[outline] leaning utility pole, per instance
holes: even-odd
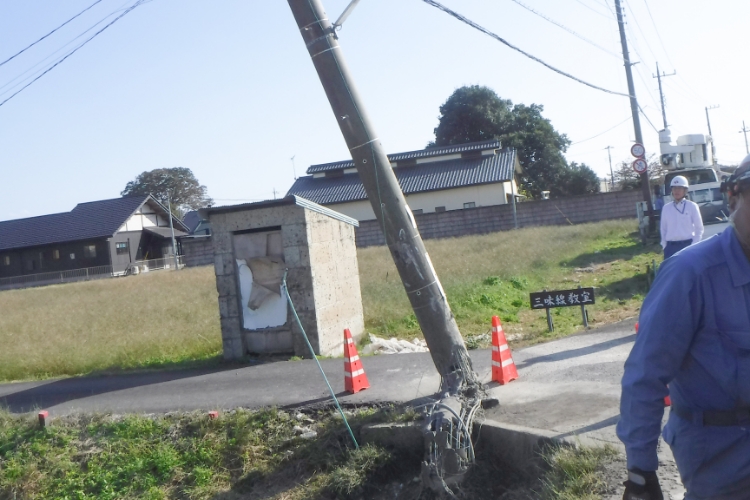
[[[642,145],[644,144],[641,129],[639,117],[639,109],[635,93],[634,84],[632,74],[632,63],[630,62],[628,49],[620,0],[615,0],[616,13],[619,29],[625,68],[632,115],[636,142]],[[640,174],[643,198],[647,205],[647,210],[649,218],[649,233],[655,232],[655,222],[649,182],[648,169],[644,173]]]
[[[479,389],[481,385],[473,371],[466,348],[440,282],[425,248],[413,216],[380,141],[369,119],[344,59],[333,25],[328,18],[319,0],[287,0],[345,140],[377,219],[383,230],[384,236],[441,379],[441,393],[458,394],[463,389]]]
[[[746,148],[746,154],[750,155],[750,148],[749,150],[748,145],[747,132],[750,131],[746,128],[744,120],[743,121],[743,127],[740,133],[744,133],[744,136]]]
[[[611,175],[611,191],[614,191],[614,185],[615,185],[614,181],[614,177],[611,158],[611,152],[612,146],[608,146],[604,149],[608,150],[609,163]]]
[[[667,129],[668,127],[665,110],[665,102],[664,95],[662,87],[661,79],[664,77],[672,76],[676,74],[675,70],[671,74],[659,73],[658,61],[656,64],[656,74],[654,77],[658,79],[658,85],[659,89],[661,106],[663,121],[664,129]]]

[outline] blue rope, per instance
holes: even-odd
[[[282,284],[282,288],[299,327],[312,356],[315,360],[323,378],[340,413],[350,435],[356,449],[359,449],[359,446],[346,417],[332,388],[326,376],[303,327],[288,291],[286,280],[287,272],[285,271]]]

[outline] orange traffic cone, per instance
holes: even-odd
[[[520,377],[519,376],[508,346],[500,320],[497,316],[492,316],[492,381],[497,381],[502,385],[510,382]]]
[[[344,357],[345,379],[345,391],[353,394],[370,387],[367,377],[364,370],[351,334],[350,329],[344,329]]]
[[[670,407],[671,405],[671,399],[669,395],[667,395],[664,399],[664,403],[665,407]],[[636,334],[638,334],[639,328],[639,322],[636,322],[635,325],[635,330]]]

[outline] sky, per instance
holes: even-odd
[[[180,166],[190,168],[218,206],[280,197],[310,165],[348,159],[348,152],[286,0],[150,0],[139,5],[24,90],[0,106],[0,221],[70,211],[77,203],[114,198],[142,171]],[[554,72],[420,0],[361,0],[338,33],[342,51],[378,136],[388,153],[422,149],[433,139],[441,105],[457,87],[482,84],[515,103],[544,105],[544,116],[572,141],[565,158],[591,166],[602,178],[610,172],[606,146],[612,146],[612,164],[633,160],[629,152],[634,136],[628,98],[598,91]],[[719,106],[709,112],[719,163],[736,165],[746,154],[741,122],[750,123],[750,103],[747,98],[747,21],[750,17],[750,2],[737,0],[623,0],[637,97],[649,120],[641,118],[646,153],[658,152],[658,129],[663,129],[655,64],[664,72],[677,74],[662,79],[671,134],[708,133],[705,106]],[[626,94],[627,87],[613,0],[441,0],[443,4],[549,64],[597,86]],[[10,96],[137,1],[100,0],[84,14],[0,67],[0,103]],[[0,63],[93,4],[97,0],[5,0],[0,3]],[[330,19],[337,19],[350,0],[322,0]]]

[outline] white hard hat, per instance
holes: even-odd
[[[683,176],[676,176],[671,180],[670,187],[679,187],[688,188],[689,186],[688,180]]]

